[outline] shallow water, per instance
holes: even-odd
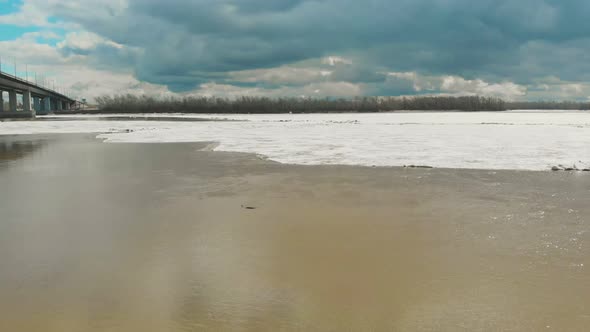
[[[292,166],[276,164],[246,154],[200,151],[207,144],[105,144],[88,136],[0,136],[0,331],[459,331],[584,331],[590,324],[589,200],[590,174],[568,173],[343,167],[339,166]]]

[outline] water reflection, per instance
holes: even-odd
[[[33,139],[26,137],[8,137],[0,138],[0,167],[3,162],[17,160],[25,157],[37,151],[47,144],[47,139]]]

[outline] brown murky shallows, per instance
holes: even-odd
[[[0,331],[130,331],[586,331],[590,325],[590,263],[589,258],[590,174],[575,173],[299,166],[280,165],[245,154],[199,151],[205,144],[106,144],[85,135],[0,137]]]

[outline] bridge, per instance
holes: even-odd
[[[28,118],[33,117],[37,114],[45,114],[56,111],[62,111],[71,109],[75,105],[76,101],[57,91],[30,81],[0,71],[0,118]]]

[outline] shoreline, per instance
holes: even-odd
[[[434,167],[427,165],[372,165],[330,164],[302,164],[284,163],[272,159],[265,155],[251,152],[221,151],[216,149],[221,143],[213,141],[179,142],[107,142],[108,138],[99,136],[106,134],[112,134],[117,132],[105,132],[103,133],[50,133],[28,134],[14,134],[6,135],[0,134],[0,143],[14,143],[24,141],[38,141],[72,137],[75,138],[84,138],[98,141],[102,144],[127,145],[168,145],[195,146],[195,151],[225,154],[232,154],[238,156],[245,156],[253,160],[257,160],[270,165],[280,165],[286,167],[315,168],[325,168],[338,170],[353,169],[369,169],[424,172],[433,171],[443,171],[448,172],[459,171],[463,171],[471,173],[484,173],[488,174],[495,173],[537,173],[575,175],[586,175],[590,176],[590,170],[561,170],[558,172],[551,169],[543,170],[515,169],[496,169],[464,168]],[[127,133],[125,130],[119,133]]]

